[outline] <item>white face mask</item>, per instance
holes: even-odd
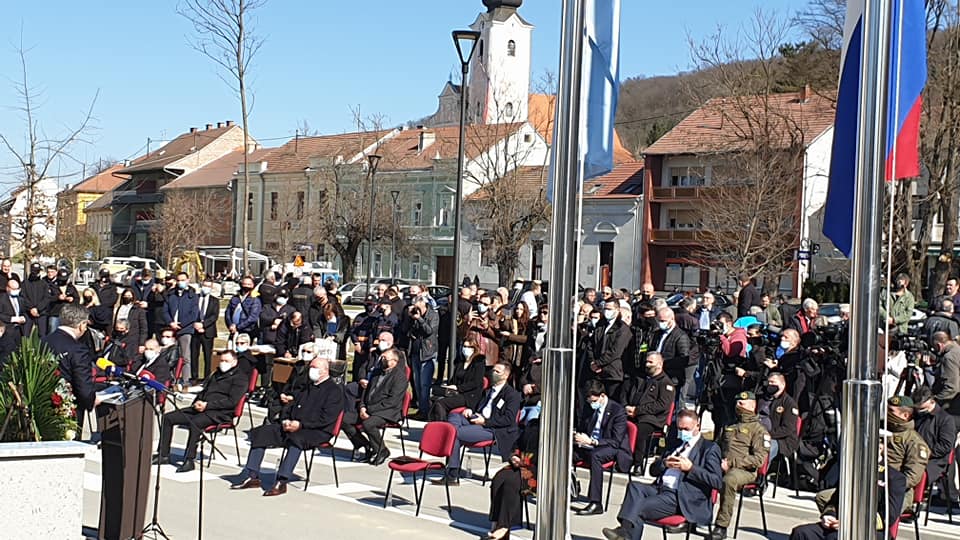
[[[309,378],[312,382],[317,382],[320,378],[320,369],[311,367],[308,374]]]
[[[780,343],[780,347],[785,350],[789,350],[791,348],[791,344],[789,341],[785,340],[781,340]]]
[[[151,362],[155,360],[159,355],[159,351],[151,350],[145,350],[144,352],[144,356],[147,361]]]
[[[668,330],[669,328],[669,323],[666,321],[659,321],[658,324],[660,329],[663,330]]]
[[[169,337],[162,337],[161,340],[161,344],[164,346],[170,346],[174,344],[175,342],[175,338]]]
[[[378,343],[378,349],[382,352],[383,352],[389,349],[392,345],[386,342],[382,341]]]
[[[616,310],[609,309],[605,309],[603,313],[604,317],[609,321],[611,321],[615,319],[617,314]]]
[[[276,300],[277,305],[281,306],[285,306],[287,303],[287,298],[285,297],[277,297]]]
[[[462,347],[462,352],[464,356],[464,358],[469,358],[473,355],[474,351],[474,349],[469,347]]]
[[[314,353],[310,352],[303,352],[301,355],[301,359],[306,362],[312,361],[315,357]]]
[[[219,370],[222,372],[226,372],[230,370],[233,366],[233,364],[229,362],[224,361],[219,363]]]
[[[489,307],[485,304],[478,304],[477,309],[480,314],[483,314],[487,312]]]

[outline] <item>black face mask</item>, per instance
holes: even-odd
[[[122,304],[128,304],[132,302],[133,300],[133,298],[127,297],[123,297],[121,300]]]
[[[765,389],[766,394],[771,397],[775,395],[779,390],[779,387],[775,385],[767,385]]]
[[[57,285],[62,286],[68,285],[67,284],[68,279],[57,279],[56,281]]]
[[[761,346],[763,343],[763,338],[759,336],[755,336],[757,337],[749,337],[747,341],[748,341],[748,343],[754,346]]]

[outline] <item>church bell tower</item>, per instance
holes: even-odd
[[[527,120],[530,85],[532,34],[534,26],[523,19],[518,11],[524,0],[482,0],[487,11],[478,16],[470,28],[480,33],[470,68],[468,104],[468,117],[470,122],[490,124],[523,122]]]

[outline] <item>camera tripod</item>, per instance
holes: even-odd
[[[915,389],[922,385],[923,375],[922,371],[917,367],[915,359],[909,359],[906,367],[902,370],[894,395],[900,395],[911,396]],[[913,353],[917,356],[920,356],[920,353]]]

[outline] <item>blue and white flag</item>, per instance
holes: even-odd
[[[614,126],[619,92],[620,26],[621,0],[586,0],[582,90],[580,144],[581,151],[584,157],[584,181],[609,173],[614,168],[614,145],[615,137]]]

